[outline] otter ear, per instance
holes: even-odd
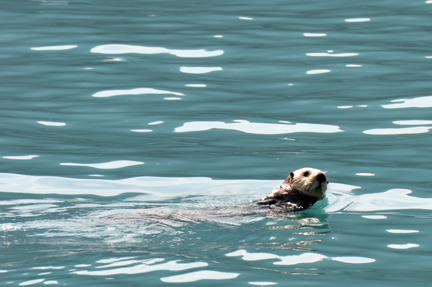
[[[294,179],[294,174],[295,173],[291,172],[284,182],[284,184],[292,184],[292,183]]]

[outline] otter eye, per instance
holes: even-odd
[[[309,171],[305,171],[303,174],[303,176],[307,177],[311,174],[310,173]]]

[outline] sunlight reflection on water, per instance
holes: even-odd
[[[181,93],[155,89],[151,88],[135,88],[137,89],[121,90],[111,90],[101,91],[96,93],[91,96],[94,97],[100,98],[118,96],[129,95],[133,95],[154,94],[172,94],[181,96],[185,95]]]
[[[152,47],[138,46],[128,45],[112,44],[110,45],[105,45],[94,47],[91,51],[92,53],[109,54],[125,54],[129,53],[146,54],[158,54],[165,53],[177,56],[177,57],[192,58],[213,57],[223,55],[224,52],[222,50],[208,51],[202,49],[192,50],[182,50],[170,49],[159,47]]]
[[[432,96],[426,96],[422,97],[419,97],[411,99],[400,99],[391,101],[395,104],[390,104],[382,105],[383,108],[388,109],[409,108],[428,108],[432,107]]]
[[[188,122],[179,127],[175,128],[175,132],[188,132],[205,131],[215,129],[235,130],[247,133],[258,134],[283,134],[304,132],[317,133],[331,133],[344,132],[339,127],[330,125],[301,123],[291,124],[281,124],[259,123],[255,123],[242,120],[239,122],[229,123],[213,121],[192,122]]]

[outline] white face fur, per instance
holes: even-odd
[[[324,172],[320,170],[312,168],[304,168],[291,172],[287,178],[284,183],[286,183],[290,185],[292,189],[296,190],[304,194],[320,199],[324,198],[327,187],[328,182]]]

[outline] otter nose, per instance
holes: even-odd
[[[327,180],[326,176],[322,173],[321,173],[317,176],[316,180],[320,183],[326,182]]]

